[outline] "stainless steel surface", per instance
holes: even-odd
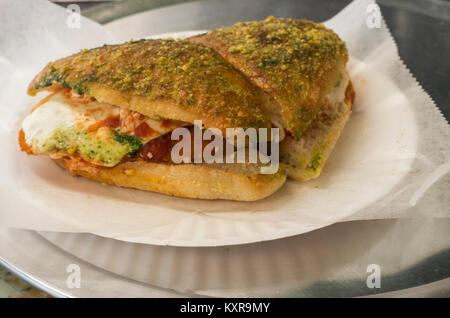
[[[182,294],[165,289],[154,287],[169,277],[169,281],[178,282],[182,281],[195,282],[191,286],[209,286],[210,292],[201,291],[202,295],[223,295],[237,290],[251,295],[262,288],[269,289],[271,296],[292,297],[355,297],[362,296],[423,297],[450,297],[450,248],[445,238],[450,231],[450,220],[381,220],[339,223],[301,236],[263,243],[219,248],[203,248],[149,247],[144,252],[147,257],[160,264],[180,264],[181,268],[171,279],[169,275],[177,266],[161,266],[151,269],[152,275],[146,277],[154,286],[136,281],[139,277],[130,277],[131,270],[135,265],[132,258],[127,262],[122,259],[132,255],[139,258],[137,247],[130,243],[120,242],[120,249],[95,255],[94,245],[99,244],[108,251],[108,243],[83,238],[88,234],[65,234],[53,235],[55,243],[71,252],[67,252],[57,247],[33,231],[0,229],[0,249],[3,264],[32,284],[57,297],[176,297]],[[196,274],[188,264],[210,264],[215,261],[211,257],[221,253],[238,261],[224,261],[219,268],[213,268],[212,272],[221,273],[219,283],[211,283],[207,275],[211,270],[202,270]],[[368,274],[366,269],[369,264],[379,264],[381,269],[381,289],[369,289],[366,284]],[[66,283],[68,276],[66,269],[69,264],[78,264],[81,269],[81,289],[69,289]],[[128,279],[94,265],[114,269],[122,274],[128,272]],[[92,264],[83,260],[88,255],[91,260],[100,258],[100,263]],[[180,289],[180,284],[172,284],[171,289]],[[290,253],[275,252],[290,249]],[[192,289],[187,295],[194,296]],[[184,250],[180,254],[174,250]]]
[[[120,0],[80,0],[76,1],[68,0],[57,0],[59,1],[50,0],[50,1],[55,3],[64,7],[66,7],[72,4],[75,4],[79,6],[82,12],[87,9],[96,7],[97,6],[113,2],[122,1]]]
[[[0,264],[4,266],[29,283],[55,297],[179,297],[180,294],[136,282],[110,273],[87,263],[56,247],[33,231],[8,229],[0,228],[0,253],[1,257]],[[78,264],[81,269],[81,288],[69,288],[67,284],[68,274],[66,270],[69,264]]]
[[[195,248],[137,244],[100,237],[90,234],[42,232],[41,235],[60,248],[92,264],[121,276],[152,285],[197,295],[225,297],[245,296],[252,297],[352,297],[390,293],[408,289],[410,294],[426,296],[438,296],[450,292],[450,259],[450,247],[447,238],[450,231],[450,220],[373,220],[340,223],[298,236],[260,243],[220,247],[199,247]],[[367,269],[370,264],[377,264],[381,272],[380,288],[369,289],[366,282],[368,275]]]

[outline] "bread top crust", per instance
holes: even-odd
[[[295,138],[299,139],[311,122],[320,111],[323,96],[339,81],[340,72],[344,70],[348,55],[345,43],[332,31],[322,25],[306,20],[289,19],[269,17],[263,21],[241,22],[229,27],[224,27],[190,39],[214,49],[235,67],[248,77],[258,86],[274,98],[281,106],[281,113],[285,128],[289,130]]]
[[[33,96],[39,91],[56,84],[70,87],[80,94],[91,96],[100,101],[136,111],[153,118],[175,119],[187,122],[202,120],[206,128],[215,127],[222,129],[229,127],[270,127],[270,122],[263,110],[264,101],[255,87],[219,55],[211,49],[200,44],[185,40],[141,40],[118,45],[109,45],[89,50],[83,50],[76,54],[48,64],[30,83],[28,93]]]

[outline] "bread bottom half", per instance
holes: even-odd
[[[202,199],[221,199],[241,201],[255,201],[269,196],[278,190],[286,180],[286,176],[283,170],[271,175],[258,174],[251,170],[239,169],[230,170],[198,164],[172,164],[149,162],[142,160],[133,161],[122,163],[112,168],[96,167],[97,168],[70,165],[70,159],[54,159],[56,163],[73,174],[81,176],[100,182],[117,186],[151,191],[175,196]]]

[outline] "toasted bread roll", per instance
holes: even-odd
[[[265,21],[241,22],[232,26],[210,31],[205,34],[191,38],[192,41],[201,43],[215,50],[273,99],[269,111],[272,118],[281,117],[284,127],[288,130],[295,140],[299,140],[309,125],[320,112],[324,97],[339,81],[344,71],[348,57],[345,45],[334,32],[321,25],[305,20],[287,19],[268,17]]]
[[[20,147],[29,154],[47,155],[73,174],[109,184],[190,198],[253,201],[267,197],[279,189],[286,180],[286,176],[302,181],[318,177],[350,115],[354,93],[345,65],[348,59],[345,45],[334,32],[319,24],[304,20],[269,18],[263,21],[241,23],[186,40],[144,40],[86,50],[48,64],[31,82],[27,93],[33,95],[42,90],[52,90],[52,94],[41,101],[24,121],[19,136]],[[268,165],[266,159],[250,164],[249,155],[242,163],[212,164],[191,164],[194,151],[210,145],[187,138],[191,143],[182,151],[187,161],[171,160],[172,150],[177,149],[171,136],[178,136],[174,129],[180,128],[188,132],[196,131],[191,124],[200,119],[204,125],[199,129],[217,128],[223,132],[228,128],[269,128],[273,125],[280,128],[281,144],[272,144],[273,139],[257,145],[259,150],[270,144],[270,158],[280,150],[280,166],[276,159],[274,174],[263,174],[262,165]],[[212,144],[217,155],[229,158],[224,152],[217,152],[217,144]],[[229,142],[236,137],[226,137]]]
[[[297,180],[305,181],[317,177],[320,173],[350,115],[353,98],[344,97],[346,88],[350,97],[354,95],[345,66],[348,59],[348,54],[345,45],[334,32],[321,25],[305,20],[268,18],[266,20],[254,22],[241,22],[229,27],[221,28],[189,39],[212,48],[222,55],[225,59],[249,78],[259,89],[266,100],[265,107],[269,106],[268,113],[272,121],[280,123],[286,129],[287,135],[280,144],[280,161],[285,164],[288,176]]]
[[[157,192],[182,197],[204,199],[221,199],[243,201],[255,201],[269,196],[278,190],[286,180],[286,176],[283,170],[273,175],[260,175],[253,169],[236,169],[228,170],[226,166],[222,168],[191,164],[175,165],[160,163],[148,162],[141,160],[123,163],[111,168],[98,167],[80,164],[76,158],[65,157],[54,161],[59,165],[68,170],[74,175],[80,175],[96,181],[119,186]]]
[[[119,45],[105,46],[94,49],[81,51],[77,54],[49,63],[34,79],[29,86],[28,92],[32,95],[41,90],[57,84],[72,88],[79,93],[95,98],[98,102],[110,104],[135,111],[149,117],[159,119],[163,118],[193,123],[196,120],[201,119],[206,127],[214,127],[222,130],[228,127],[270,127],[270,123],[262,108],[264,101],[250,82],[212,50],[201,45],[187,40],[143,40]]]

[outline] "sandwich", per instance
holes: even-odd
[[[19,145],[26,154],[47,156],[75,176],[79,175],[103,183],[190,198],[253,201],[269,196],[281,188],[288,176],[300,180],[307,180],[318,176],[350,114],[353,93],[345,65],[348,58],[344,43],[331,30],[308,21],[269,18],[263,21],[243,23],[184,40],[165,39],[132,41],[118,45],[106,45],[51,62],[33,79],[28,88],[28,94],[47,93],[25,118],[19,133]],[[259,132],[277,128],[276,142],[271,134],[258,145],[268,144],[274,154],[279,148],[281,164],[270,174],[260,172],[267,162],[244,160],[225,160],[239,156],[234,141],[238,135],[227,136],[228,130],[236,127]],[[202,153],[213,142],[202,140],[200,144],[186,136],[193,149],[182,149],[179,153],[183,159],[175,160],[173,155],[178,146],[176,137],[179,131],[205,134],[209,130],[214,131],[214,141],[220,140],[220,145],[226,145],[227,153],[219,152],[217,147],[209,147],[220,160],[216,162],[196,161],[195,152],[197,145]],[[248,150],[251,145],[247,142],[243,147]]]
[[[285,167],[288,176],[299,181],[306,181],[319,176],[334,146],[350,115],[354,97],[354,91],[346,67],[348,53],[344,42],[331,30],[322,25],[306,20],[276,18],[270,16],[263,21],[241,22],[232,26],[210,31],[204,34],[190,39],[212,48],[250,80],[269,104],[268,112],[270,120],[277,125],[282,133],[280,148],[280,161]]]

